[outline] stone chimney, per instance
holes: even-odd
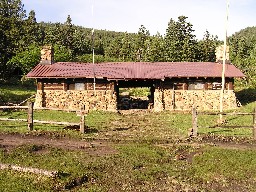
[[[41,51],[41,59],[40,64],[49,65],[54,63],[54,51],[52,47],[50,46],[43,46],[43,47]]]
[[[224,45],[221,45],[217,47],[215,52],[216,58],[216,62],[222,63],[223,61],[223,55],[224,49]],[[230,63],[229,56],[229,46],[226,46],[226,63]]]

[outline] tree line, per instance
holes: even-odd
[[[193,25],[187,21],[187,16],[179,16],[177,20],[171,19],[168,24],[165,35],[157,34],[152,36],[145,26],[141,25],[137,33],[118,32],[103,30],[96,30],[92,35],[92,29],[74,25],[70,14],[64,23],[50,23],[42,22],[38,23],[36,19],[36,13],[32,9],[27,16],[21,0],[0,0],[0,79],[7,79],[11,77],[15,74],[23,75],[30,71],[40,61],[40,50],[43,45],[52,45],[54,48],[55,62],[62,61],[92,62],[92,49],[95,49],[95,62],[128,61],[140,62],[141,61],[155,62],[166,61],[170,62],[191,61],[215,61],[215,48],[222,43],[217,38],[206,31],[202,40],[197,40],[194,34]],[[238,33],[229,38],[231,49],[230,57],[233,62],[248,75],[249,82],[253,82],[255,71],[251,70],[255,67],[256,41],[256,37],[252,42],[250,36],[256,32],[248,29],[247,31]]]

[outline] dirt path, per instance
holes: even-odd
[[[104,141],[94,141],[90,142],[82,140],[70,139],[71,138],[56,139],[50,138],[46,136],[42,136],[26,135],[26,136],[19,134],[1,134],[0,132],[0,148],[4,148],[7,150],[23,145],[28,144],[35,145],[52,147],[57,148],[68,150],[81,150],[89,153],[89,154],[101,156],[104,155],[113,154],[117,153],[117,152],[112,145],[112,143]]]
[[[101,156],[105,155],[116,154],[117,152],[114,147],[115,144],[112,142],[104,140],[98,140],[88,141],[75,139],[65,138],[51,138],[50,136],[44,135],[36,136],[38,135],[24,135],[16,133],[4,134],[6,133],[0,133],[0,148],[4,148],[7,150],[9,150],[19,146],[28,144],[49,147],[58,148],[66,150],[79,150],[84,151],[92,155],[96,155]],[[230,141],[227,142],[210,140],[206,140],[201,142],[183,142],[178,144],[182,145],[186,145],[201,146],[208,145],[215,146],[227,149],[246,150],[256,150],[256,143],[239,142],[239,143],[234,142]],[[174,144],[168,144],[166,145],[164,144],[160,146],[170,147]]]

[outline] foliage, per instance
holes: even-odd
[[[177,22],[172,19],[169,21],[167,31],[166,29],[165,44],[165,59],[168,61],[196,61],[197,55],[197,43],[195,39],[195,35],[192,33],[194,32],[192,24],[186,21],[187,17],[183,16],[179,16]]]
[[[130,96],[141,97],[150,95],[150,88],[142,88],[136,87],[138,88],[121,88],[119,89],[120,93],[124,92],[128,92]]]
[[[164,36],[158,34],[151,36],[149,31],[142,24],[137,33],[118,32],[102,30],[95,30],[93,38],[91,29],[72,24],[72,17],[69,15],[64,23],[48,23],[44,22],[38,23],[36,19],[36,13],[32,9],[27,17],[21,0],[2,0],[0,4],[0,79],[7,80],[18,73],[26,74],[38,61],[38,49],[44,45],[52,45],[55,49],[55,61],[67,61],[92,62],[90,55],[94,48],[96,63],[101,62],[120,61],[146,61],[150,62],[169,61],[215,61],[215,47],[220,44],[217,37],[206,31],[203,40],[198,40],[195,38],[193,25],[187,21],[188,17],[184,16],[179,16],[176,22],[172,17],[169,22]],[[255,27],[249,27],[236,33],[229,38],[231,61],[246,74],[247,80],[243,85],[248,86],[255,87],[255,72],[256,44]]]
[[[54,47],[54,61],[57,62],[66,62],[71,61],[73,60],[72,55],[72,51],[68,48],[62,45],[60,45],[56,44]]]
[[[94,55],[94,62],[97,63],[106,62],[110,62],[119,61],[115,58],[112,58],[105,55],[106,56],[100,55]],[[75,60],[79,62],[92,63],[93,61],[93,55],[91,54],[86,54],[78,56],[77,56]]]
[[[164,39],[158,32],[155,36],[150,37],[148,41],[146,42],[147,44],[147,50],[145,54],[145,61],[154,62],[159,62],[164,61],[164,48],[165,44]]]
[[[7,78],[11,75],[9,69],[6,64],[7,64],[8,60],[12,58],[15,54],[21,47],[22,46],[20,43],[22,40],[22,36],[20,35],[22,32],[22,20],[24,19],[25,15],[25,11],[23,10],[23,6],[21,2],[21,0],[1,0],[0,3],[0,56],[0,78]]]
[[[10,69],[11,68],[15,69],[16,68],[20,68],[23,73],[23,74],[27,74],[30,70],[38,64],[40,60],[40,47],[34,44],[31,44],[27,49],[23,51],[18,53],[10,59],[7,63]]]
[[[247,78],[246,86],[251,86],[255,88],[256,84],[256,78],[255,80],[256,75],[255,70],[256,72],[256,59],[255,61],[256,55],[256,37],[255,35],[256,31],[256,27],[248,27],[238,32],[231,36],[229,40],[231,48],[230,52],[230,56],[232,63],[233,63],[244,72]]]
[[[199,50],[198,60],[202,61],[215,62],[216,58],[215,53],[216,48],[219,43],[218,44],[218,40],[217,36],[210,35],[209,31],[206,31],[204,35],[203,40],[202,40],[198,42]]]

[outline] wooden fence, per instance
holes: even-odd
[[[49,124],[61,125],[72,126],[79,126],[80,128],[80,132],[83,133],[85,132],[85,117],[87,114],[83,106],[80,111],[76,112],[78,113],[76,114],[80,116],[80,121],[79,123],[61,122],[49,121],[35,120],[34,117],[34,104],[35,103],[31,102],[27,104],[29,105],[27,106],[0,106],[0,109],[12,109],[10,110],[19,109],[27,109],[27,119],[16,119],[4,118],[0,118],[0,121],[20,121],[27,122],[28,124],[28,130],[31,131],[33,130],[34,123]],[[45,108],[41,110],[52,110],[50,109]]]
[[[198,133],[198,115],[229,115],[238,116],[243,115],[241,116],[247,115],[251,115],[253,116],[252,125],[246,126],[228,126],[223,124],[216,127],[221,128],[251,128],[252,130],[253,137],[256,141],[256,107],[252,113],[238,113],[230,112],[232,113],[218,112],[198,112],[194,107],[192,110],[192,127],[189,131],[188,135],[192,137],[196,137]]]

